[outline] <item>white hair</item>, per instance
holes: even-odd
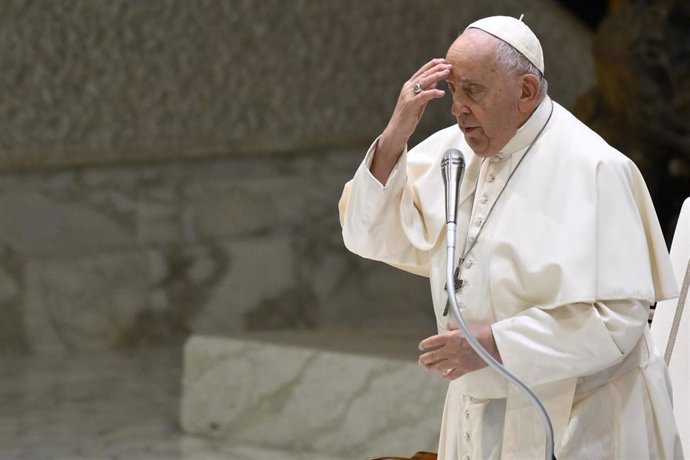
[[[538,77],[539,81],[539,87],[538,100],[541,101],[546,96],[548,88],[548,83],[542,72],[523,55],[508,43],[498,39],[498,44],[496,54],[496,63],[502,71],[515,73],[517,75],[532,74]]]

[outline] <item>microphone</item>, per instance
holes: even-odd
[[[465,161],[463,153],[457,149],[453,148],[446,151],[441,162],[442,174],[445,188],[446,218],[446,223],[457,223],[457,205],[459,185],[463,176],[465,167]]]

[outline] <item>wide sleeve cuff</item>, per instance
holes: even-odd
[[[571,378],[590,375],[618,363],[639,339],[646,324],[644,317],[640,318],[641,306],[634,301],[626,302],[616,301],[614,306],[600,304],[575,303],[548,310],[532,308],[518,315],[493,323],[492,330],[501,358],[506,369],[530,386]]]
[[[378,143],[380,136],[370,145],[357,173],[366,177],[368,181],[372,181],[378,184],[381,188],[385,189],[400,182],[400,177],[405,175],[398,171],[406,171],[407,165],[407,146],[405,146],[404,150],[391,172],[385,184],[382,184],[375,178],[371,172],[371,166]],[[404,185],[404,177],[403,178],[402,185]]]

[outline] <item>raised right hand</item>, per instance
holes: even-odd
[[[437,87],[438,82],[446,78],[450,74],[451,65],[443,58],[436,58],[428,62],[417,71],[409,80],[405,82],[400,92],[397,103],[390,120],[379,139],[371,170],[375,177],[384,183],[417,126],[429,101],[443,97],[446,93]],[[418,83],[421,87],[421,91],[415,94],[414,87]]]

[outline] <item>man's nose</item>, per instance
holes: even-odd
[[[451,113],[456,117],[469,113],[469,109],[467,105],[462,102],[459,98],[455,97],[453,100],[451,109]]]

